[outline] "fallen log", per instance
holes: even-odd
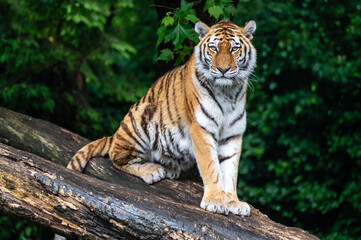
[[[199,207],[202,195],[202,186],[198,183],[186,179],[176,180],[164,180],[153,185],[148,185],[139,179],[119,171],[113,167],[108,159],[98,158],[91,160],[84,174],[79,173],[69,170],[64,167],[75,152],[89,141],[54,124],[0,108],[0,141],[6,144],[0,144],[0,211],[6,214],[15,215],[49,228],[58,233],[70,238],[81,238],[154,239],[319,239],[301,229],[284,226],[273,221],[252,206],[250,218],[233,215],[226,216],[207,212]]]

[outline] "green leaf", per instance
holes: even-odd
[[[188,12],[192,9],[193,5],[193,3],[189,3],[184,0],[181,1],[181,6],[180,11],[184,12]]]
[[[198,22],[199,21],[199,17],[198,19],[195,15],[191,14],[188,14],[185,19],[190,21],[194,23]]]
[[[168,26],[173,26],[174,22],[174,18],[170,16],[165,16],[162,20],[162,24],[167,27]]]
[[[224,18],[229,19],[231,18],[231,15],[233,15],[237,13],[237,12],[236,8],[233,5],[230,5],[226,6],[224,9],[223,7],[224,14]]]
[[[184,59],[191,54],[192,50],[190,47],[186,46],[184,46],[182,51],[179,54],[179,55],[176,60],[174,66],[179,66],[183,61],[184,63]]]
[[[161,50],[161,53],[157,59],[158,60],[162,60],[168,62],[172,59],[173,52],[169,49],[168,48]]]
[[[160,46],[159,45],[163,40],[165,36],[166,29],[167,28],[163,25],[159,27],[157,31],[158,38],[157,40],[156,47]]]
[[[221,14],[222,16],[223,12],[223,9],[219,6],[213,6],[209,8],[208,11],[210,15],[211,16],[213,16],[218,22],[218,20]]]
[[[203,11],[207,11],[210,7],[214,6],[215,4],[214,0],[207,0],[205,3]]]
[[[180,46],[186,38],[191,38],[194,31],[189,25],[182,25],[178,23],[174,30],[165,36],[165,42],[167,42],[171,39],[176,48],[179,48]]]

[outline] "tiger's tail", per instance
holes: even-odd
[[[109,153],[113,137],[114,136],[109,136],[111,137],[105,137],[92,142],[86,145],[77,152],[70,161],[67,166],[67,168],[82,172],[86,165],[89,160],[93,157],[100,156],[104,156]]]

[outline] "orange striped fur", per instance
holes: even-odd
[[[196,163],[204,183],[204,195],[200,206],[208,211],[226,214],[230,212],[241,215],[250,215],[250,209],[249,204],[239,201],[236,190],[238,163],[241,154],[242,138],[246,128],[246,115],[245,106],[248,77],[256,66],[256,52],[251,42],[256,26],[254,21],[250,21],[242,28],[228,21],[222,21],[210,27],[199,21],[195,26],[195,31],[199,34],[200,41],[187,63],[167,73],[155,82],[146,94],[137,103],[132,106],[114,135],[90,143],[79,150],[68,164],[68,168],[79,171],[83,170],[87,162],[94,156],[104,156],[108,154],[116,168],[139,177],[150,184],[165,178],[178,178],[181,172],[187,170]]]

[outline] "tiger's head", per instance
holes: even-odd
[[[195,30],[200,38],[200,42],[195,48],[195,57],[197,74],[206,81],[219,86],[233,86],[237,84],[243,84],[254,69],[256,65],[256,51],[251,42],[254,33],[256,29],[256,23],[252,20],[245,24],[243,28],[236,25],[226,20],[219,22],[211,27],[201,22],[197,22],[195,25]]]

